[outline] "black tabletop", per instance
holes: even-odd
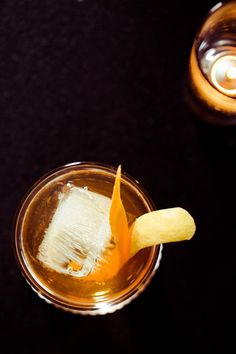
[[[22,353],[90,353],[94,352],[127,353],[155,352],[160,353],[214,353],[218,350],[227,353],[233,344],[235,296],[233,290],[235,278],[235,183],[236,131],[234,127],[223,128],[211,126],[200,121],[186,103],[184,92],[186,71],[191,46],[200,22],[215,2],[211,0],[190,2],[178,0],[110,1],[76,0],[0,0],[0,150],[1,177],[0,194],[0,344],[2,353],[11,353],[17,348]],[[24,280],[16,264],[12,247],[12,232],[14,217],[21,199],[34,182],[47,172],[59,166],[76,161],[95,161],[121,167],[146,187],[158,209],[181,206],[189,211],[196,221],[197,231],[192,241],[165,245],[160,267],[144,293],[120,311],[103,316],[89,316],[73,315],[56,309],[39,298]]]

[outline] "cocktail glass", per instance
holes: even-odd
[[[93,315],[111,313],[121,308],[137,297],[146,287],[159,266],[162,252],[162,245],[145,248],[129,259],[116,274],[104,274],[98,271],[93,274],[82,276],[75,276],[70,266],[66,263],[63,273],[45,265],[43,259],[40,255],[40,248],[54,216],[61,198],[72,188],[78,188],[86,193],[90,191],[106,197],[111,198],[117,168],[103,164],[91,162],[77,162],[60,167],[52,171],[37,181],[24,198],[17,213],[15,225],[14,240],[14,245],[17,262],[22,273],[28,283],[37,294],[47,302],[61,309],[77,314],[86,314]],[[156,209],[153,202],[143,187],[134,179],[126,173],[122,173],[121,186],[121,196],[127,215],[129,226],[141,215]],[[68,238],[68,244],[72,241]],[[112,267],[112,258],[110,258],[111,265]],[[65,253],[67,245],[65,244]]]

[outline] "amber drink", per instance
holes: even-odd
[[[33,186],[24,199],[18,212],[15,227],[15,247],[17,260],[23,274],[27,281],[40,297],[60,308],[74,313],[85,314],[106,314],[121,308],[135,298],[146,287],[159,264],[161,256],[161,246],[149,247],[140,251],[119,268],[119,253],[114,238],[110,235],[109,220],[109,211],[116,172],[116,168],[98,163],[83,162],[70,164],[57,169],[42,178]],[[121,196],[126,212],[130,227],[137,217],[155,209],[153,202],[140,184],[123,172],[121,182]]]

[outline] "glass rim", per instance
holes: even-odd
[[[204,28],[207,26],[208,20],[218,12],[219,12],[225,8],[226,7],[232,5],[235,1],[235,5],[236,5],[236,1],[234,0],[227,0],[223,1],[219,1],[214,4],[206,13],[202,18],[200,21],[200,23],[197,28],[194,41],[194,45],[196,53],[197,54],[199,44],[202,40],[201,36],[202,36],[204,32]]]
[[[23,198],[16,213],[13,232],[14,240],[13,244],[15,257],[19,268],[26,281],[37,294],[47,302],[53,304],[54,306],[73,313],[96,315],[99,314],[111,313],[121,308],[139,295],[146,287],[150,281],[156,270],[159,266],[162,255],[162,245],[153,246],[147,261],[148,262],[147,269],[137,278],[139,282],[135,282],[122,291],[108,297],[108,299],[91,301],[86,302],[84,298],[82,302],[69,300],[67,302],[66,297],[56,294],[43,284],[28,264],[22,244],[22,229],[23,223],[28,207],[33,199],[42,188],[55,179],[60,177],[71,171],[85,169],[83,170],[105,171],[115,176],[117,168],[111,165],[96,162],[84,161],[79,161],[66,164],[53,169],[38,179],[26,193]],[[122,171],[121,179],[130,185],[134,190],[139,192],[138,194],[140,199],[140,194],[151,211],[155,210],[155,205],[147,192],[139,182],[127,173]]]

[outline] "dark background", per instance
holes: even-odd
[[[87,353],[98,352],[121,353],[170,353],[199,353],[234,352],[235,311],[235,294],[232,289],[235,278],[235,184],[236,128],[218,128],[200,122],[189,108],[184,98],[185,76],[191,46],[199,24],[215,1],[198,1],[156,0],[130,1],[116,0],[104,1],[82,0],[0,0],[0,145],[1,182],[0,189],[0,353],[11,353],[16,350],[22,353]],[[65,313],[45,303],[29,287],[18,270],[12,249],[12,232],[14,216],[21,199],[34,182],[51,169],[73,161],[95,161],[116,166],[121,163],[124,170],[141,182],[152,197],[158,208],[183,206],[195,217],[198,231],[192,241],[165,245],[161,265],[155,277],[144,293],[122,310],[105,316],[87,317]]]

